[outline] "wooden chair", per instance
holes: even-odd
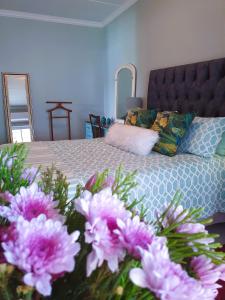
[[[89,114],[89,117],[92,129],[93,138],[99,138],[104,136],[103,130],[101,126],[101,120],[100,116],[92,115],[94,114]]]

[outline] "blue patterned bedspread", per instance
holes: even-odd
[[[149,211],[148,215],[149,219],[153,219],[156,208],[159,212],[163,208],[164,204],[172,199],[177,190],[183,193],[182,204],[186,207],[200,207],[204,208],[204,216],[211,216],[217,212],[225,212],[225,158],[217,156],[213,158],[203,158],[189,154],[179,154],[174,157],[168,157],[156,153],[152,153],[146,157],[138,156],[118,149],[109,145],[105,144],[103,139],[95,139],[93,140],[59,141],[55,142],[39,142],[28,144],[30,151],[27,163],[35,165],[50,165],[53,163],[66,174],[70,182],[70,196],[74,195],[75,187],[78,183],[83,183],[92,175],[96,172],[109,168],[112,172],[121,164],[126,171],[138,170],[137,179],[139,184],[132,196],[139,198],[145,194],[144,205]]]

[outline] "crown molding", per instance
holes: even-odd
[[[102,26],[104,27],[111,23],[111,22],[119,16],[129,8],[137,2],[140,0],[129,0],[127,1],[126,1],[124,5],[120,6],[115,12],[108,17],[102,22]]]
[[[38,14],[23,12],[11,10],[4,10],[0,9],[0,16],[16,18],[31,20],[41,21],[48,22],[56,23],[73,25],[80,26],[91,27],[102,28],[103,24],[100,22],[96,22],[78,19],[60,17],[47,15]]]
[[[40,21],[71,25],[78,26],[93,27],[98,28],[102,28],[106,26],[133,5],[140,0],[128,0],[125,4],[116,9],[115,12],[108,17],[102,22],[97,22],[79,19],[67,18],[55,16],[38,14],[12,10],[8,10],[0,9],[0,16],[23,19]]]
[[[110,6],[116,6],[117,7],[121,5],[110,2],[106,2],[102,0],[87,0],[90,2],[94,2],[100,4],[102,4]]]

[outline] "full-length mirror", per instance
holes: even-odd
[[[7,131],[8,135],[8,142],[12,143],[31,142],[33,139],[32,116],[32,112],[30,92],[29,81],[29,74],[24,74],[2,73],[3,90],[4,98],[5,115]]]
[[[134,65],[132,64],[126,64],[128,65],[123,65],[118,68],[115,75],[115,118],[118,119],[122,119],[126,116],[127,110],[127,102],[130,97],[135,97],[136,95],[136,69]]]

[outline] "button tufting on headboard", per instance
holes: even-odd
[[[159,110],[177,110],[181,112],[195,111],[199,116],[208,117],[212,117],[225,116],[225,58],[179,66],[151,71],[149,80],[148,99],[148,108],[155,108]]]

